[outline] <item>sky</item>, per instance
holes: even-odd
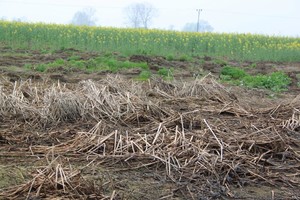
[[[148,0],[159,12],[150,25],[150,28],[169,29],[181,30],[186,23],[196,23],[198,15],[196,9],[202,9],[200,16],[200,20],[205,20],[214,28],[214,32],[241,33],[246,33],[300,37],[300,0],[186,0],[182,1],[166,0]],[[136,0],[0,0],[0,18],[4,17],[9,20],[21,18],[31,22],[39,22],[65,24],[69,23],[76,12],[88,7],[96,8],[97,25],[101,26],[124,27],[128,26],[125,15],[124,8],[133,3],[140,2],[145,2],[145,0],[140,1]]]

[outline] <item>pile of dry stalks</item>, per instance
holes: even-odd
[[[35,84],[29,81],[16,83],[9,87],[3,83],[0,89],[0,114],[7,119],[14,119],[16,124],[25,122],[26,126],[34,131],[44,132],[41,137],[46,137],[60,126],[80,122],[89,122],[96,125],[91,129],[84,131],[78,131],[68,138],[62,139],[55,143],[34,145],[30,144],[22,148],[23,152],[41,157],[50,153],[55,157],[62,156],[72,158],[79,157],[87,160],[91,163],[99,161],[109,163],[113,160],[126,161],[137,160],[141,162],[136,167],[155,165],[164,166],[165,172],[172,181],[179,182],[184,179],[190,181],[196,181],[200,176],[211,177],[228,189],[225,195],[232,195],[229,190],[228,185],[237,185],[241,186],[251,183],[264,182],[274,186],[284,184],[293,187],[299,185],[300,149],[299,141],[300,113],[300,102],[299,97],[288,103],[263,110],[250,108],[245,105],[241,105],[236,95],[228,91],[211,77],[192,81],[188,83],[178,82],[171,83],[158,79],[153,79],[146,83],[141,83],[125,80],[119,77],[110,77],[97,83],[90,80],[83,81],[76,85],[62,85],[58,83],[49,86],[41,83]],[[39,171],[32,181],[21,187],[4,191],[1,195],[17,196],[25,193],[29,196],[34,192],[36,196],[48,194],[45,189],[57,190],[63,193],[74,194],[92,198],[92,194],[99,195],[93,198],[114,198],[115,193],[110,196],[101,196],[101,192],[93,188],[92,192],[84,191],[80,173],[61,167],[62,163],[53,166],[52,162],[44,169]]]

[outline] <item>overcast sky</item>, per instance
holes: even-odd
[[[214,28],[214,32],[226,32],[253,33],[273,35],[296,36],[300,37],[300,0],[197,0],[185,0],[181,1],[167,0],[153,0],[149,2],[158,9],[159,14],[151,23],[150,28],[158,28],[167,29],[173,26],[177,30],[181,30],[185,23],[197,22],[197,15],[196,8],[202,9],[200,17],[203,20],[208,21],[210,25]],[[76,11],[81,10],[86,7],[92,7],[96,9],[97,13],[97,25],[105,26],[126,27],[126,21],[123,8],[135,2],[146,2],[135,0],[0,0],[0,18],[5,17],[10,20],[12,19],[23,18],[31,22],[64,23],[69,23]]]

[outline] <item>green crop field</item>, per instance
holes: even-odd
[[[155,55],[174,56],[180,56],[184,55],[191,56],[203,56],[224,57],[237,60],[262,61],[270,61],[295,62],[300,61],[300,38],[268,36],[248,34],[234,34],[202,33],[192,33],[172,31],[120,28],[90,27],[82,26],[29,23],[12,22],[0,21],[0,42],[5,45],[15,48],[38,49],[55,49],[74,48],[82,50],[104,52],[111,51],[116,51],[126,55],[139,54]]]

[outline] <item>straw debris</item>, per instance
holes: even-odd
[[[183,180],[191,181],[200,187],[197,177],[210,177],[219,184],[223,195],[232,196],[228,185],[237,185],[242,187],[247,184],[266,183],[275,186],[285,185],[292,187],[299,185],[299,174],[300,148],[298,131],[300,124],[298,100],[282,105],[275,105],[271,108],[265,109],[247,109],[247,105],[241,105],[238,98],[232,93],[228,91],[212,77],[208,76],[203,79],[195,80],[190,83],[183,83],[179,82],[169,83],[159,80],[152,80],[148,83],[138,84],[119,78],[109,77],[103,81],[95,82],[90,80],[82,81],[74,87],[54,83],[49,89],[46,85],[36,85],[30,93],[30,99],[19,93],[25,85],[14,84],[11,92],[1,89],[0,103],[2,116],[16,116],[19,112],[31,127],[35,127],[37,131],[44,131],[46,126],[53,124],[70,127],[73,122],[94,124],[94,128],[68,131],[69,137],[63,137],[55,142],[42,143],[38,145],[23,143],[22,151],[34,156],[45,157],[50,154],[57,157],[61,156],[88,161],[86,168],[99,162],[103,165],[112,167],[112,163],[131,163],[130,167],[134,169],[153,166],[164,170],[166,175],[174,182],[179,184]],[[30,182],[21,186],[5,190],[1,195],[13,197],[22,194],[41,196],[48,190],[54,191],[61,195],[69,195],[73,198],[85,196],[92,198],[91,194],[98,194],[97,198],[106,198],[101,191],[87,191],[87,186],[79,171],[74,170],[62,163],[54,164],[49,162],[48,166],[38,172]],[[43,138],[47,137],[47,132],[38,136]],[[114,189],[111,198],[113,199],[117,193]],[[22,123],[21,119],[17,118],[15,123]],[[3,150],[3,154],[10,153]]]

